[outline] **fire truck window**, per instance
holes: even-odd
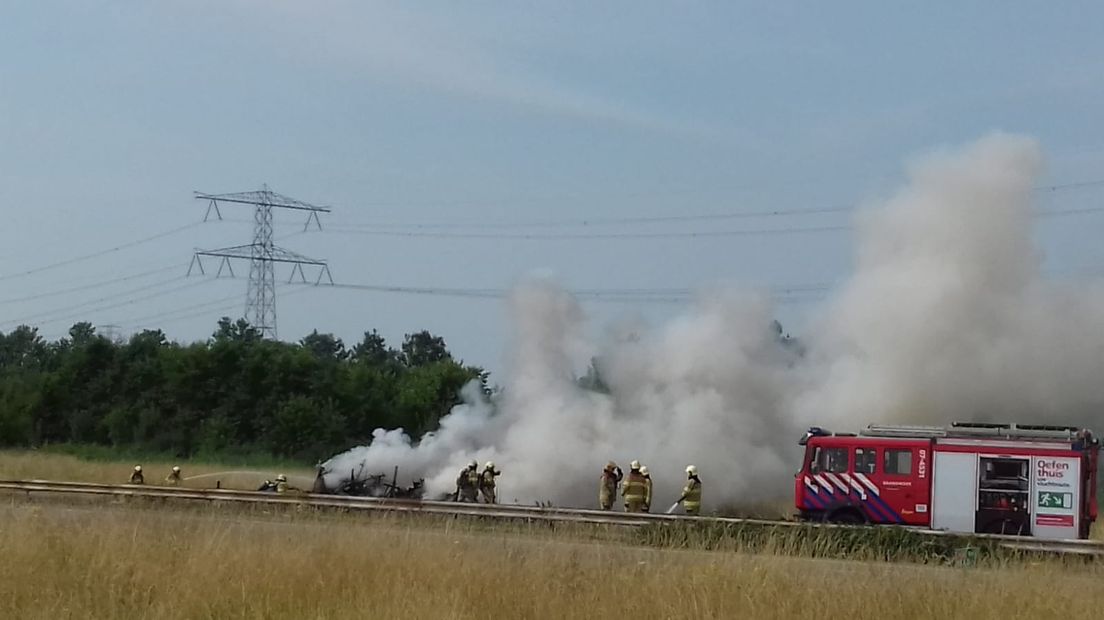
[[[841,473],[848,471],[848,448],[822,448],[818,446],[814,449],[810,469],[811,473],[815,474],[824,472]]]
[[[912,471],[912,449],[886,449],[883,469],[885,474],[896,475],[911,475]]]
[[[827,458],[824,469],[825,471],[833,473],[842,473],[848,471],[848,450],[845,448],[831,448],[823,451]]]
[[[818,446],[813,449],[810,464],[810,472],[814,474],[820,473],[822,470],[822,466],[823,450]]]
[[[874,474],[876,467],[876,450],[873,448],[856,448],[854,452],[855,454],[855,472],[866,474]]]

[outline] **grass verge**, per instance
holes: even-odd
[[[653,549],[607,542],[579,542],[573,537],[539,530],[528,536],[474,529],[458,521],[428,530],[403,519],[364,519],[278,512],[260,518],[227,518],[227,514],[199,511],[181,515],[121,506],[80,509],[12,504],[0,510],[0,617],[25,618],[454,618],[753,618],[841,617],[894,619],[923,617],[986,618],[1093,616],[1104,593],[1104,573],[1096,567],[1078,567],[1049,562],[968,570],[933,567]]]
[[[161,483],[174,465],[181,467],[185,486],[208,488],[216,486],[216,481],[229,488],[254,489],[264,478],[272,478],[278,473],[285,473],[297,484],[309,486],[315,475],[311,469],[298,464],[249,459],[215,458],[210,461],[196,460],[178,460],[156,455],[114,452],[104,448],[57,445],[48,449],[0,451],[0,479],[20,480],[39,479],[62,481],[118,484],[127,482],[134,465],[141,463],[147,484]]]

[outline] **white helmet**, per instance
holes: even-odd
[[[281,474],[277,475],[276,480],[278,482],[286,482],[287,478],[284,474]]]
[[[612,471],[616,469],[617,467],[616,463],[613,461],[609,461],[606,465],[605,469],[608,471]]]
[[[137,472],[141,472],[142,470],[142,469],[141,465],[137,465],[134,467],[134,471]]]
[[[493,461],[487,461],[485,465],[485,469],[491,470],[495,470],[495,465]]]
[[[641,466],[640,462],[636,460],[633,460],[630,464],[630,468],[633,470],[639,470]]]
[[[180,473],[181,469],[179,466],[173,466],[172,468],[172,472],[175,473]]]
[[[642,475],[648,475],[648,470],[647,466],[643,465],[642,465],[639,470]]]
[[[698,472],[696,466],[692,465],[688,465],[686,468],[686,472],[687,474],[692,476],[696,476]]]

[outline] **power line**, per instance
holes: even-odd
[[[374,293],[485,299],[503,299],[512,294],[512,289],[464,287],[428,287],[334,282],[317,284],[298,284],[292,293],[299,293],[318,288],[330,288]],[[694,288],[584,288],[568,290],[570,294],[580,299],[589,301],[635,303],[663,302],[678,303],[688,301],[698,292]],[[775,299],[781,300],[812,296],[820,297],[832,288],[830,283],[811,283],[765,287]],[[207,303],[212,305],[224,300],[215,300]],[[221,279],[243,279],[238,277],[224,277]]]
[[[161,281],[118,292],[115,294],[91,300],[87,300],[68,306],[45,311],[19,319],[14,319],[5,321],[1,324],[7,325],[29,321],[38,319],[44,316],[49,317],[55,315],[63,314],[81,309],[87,306],[105,302],[125,296],[161,287],[183,278],[179,277],[167,282]]]
[[[1084,207],[1082,208],[1054,209],[1039,209],[1034,212],[1034,216],[1042,218],[1068,216],[1073,215],[1090,214],[1104,212],[1104,207]]]
[[[202,222],[196,222],[165,231],[140,239],[102,250],[56,262],[51,264],[12,274],[0,275],[0,281],[22,277],[35,274],[109,254],[133,247],[182,232],[202,225]]]
[[[527,222],[512,222],[504,223],[484,222],[477,225],[478,228],[499,229],[561,227],[582,227],[633,224],[646,224],[669,223],[789,216],[796,216],[850,212],[855,208],[847,204],[823,207],[799,209],[776,209],[753,211],[690,214],[676,215],[640,216],[572,219],[558,220],[534,220]],[[435,229],[465,227],[471,226],[443,223],[416,223],[412,224],[368,224],[360,226],[372,228]]]
[[[487,239],[540,240],[609,240],[642,239],[688,239],[751,236],[770,236],[852,231],[854,227],[850,224],[835,225],[726,230],[623,232],[515,232],[505,231],[485,232],[429,230],[409,230],[378,228],[332,227],[324,232],[333,233],[371,236],[444,239]],[[1104,206],[1061,209],[1040,209],[1033,212],[1034,217],[1044,218],[1099,213],[1104,211]]]
[[[400,229],[429,230],[459,228],[500,229],[565,227],[581,227],[615,225],[669,223],[815,215],[852,212],[856,207],[852,204],[837,204],[819,207],[784,209],[765,209],[750,211],[730,211],[710,213],[588,218],[574,218],[558,220],[538,220],[507,222],[449,223],[386,223],[350,224],[345,227],[360,227],[374,229]],[[1033,192],[1050,193],[1082,188],[1104,186],[1103,179],[1033,187]],[[481,203],[463,202],[457,204],[478,207]]]
[[[489,288],[428,287],[417,287],[390,285],[339,283],[318,285],[323,288],[334,288],[376,293],[487,299],[503,299],[512,294],[512,290]],[[690,300],[694,294],[693,289],[575,289],[568,292],[580,300],[599,302],[628,303],[683,303]],[[806,297],[814,297],[819,298],[829,289],[829,285],[803,285],[792,288],[777,288],[773,290],[774,299],[781,301],[799,301]]]
[[[849,231],[853,228],[848,225],[833,225],[828,226],[763,229],[650,232],[604,233],[574,233],[448,232],[354,229],[339,227],[326,229],[326,233],[352,234],[357,235],[393,237],[449,239],[507,239],[530,240],[591,240],[709,238],[745,236],[765,236]]]
[[[233,295],[209,301],[182,307],[168,312],[159,313],[126,320],[123,322],[132,325],[145,322],[150,322],[164,320],[182,313],[188,314],[198,309],[205,309],[214,306],[224,306],[232,301],[240,304],[240,295]]]
[[[170,322],[201,315],[209,312],[208,308],[218,305],[220,310],[233,300],[240,302],[240,295],[234,295],[179,308],[168,312],[155,314],[126,320],[125,322],[132,325],[138,323],[150,321],[158,321],[171,317]],[[299,284],[293,286],[291,290],[283,295],[289,296],[303,292],[312,286]],[[174,316],[184,312],[187,316]],[[191,312],[198,309],[203,309],[199,312]],[[241,279],[239,278],[224,278],[228,279]]]
[[[201,316],[208,315],[212,312],[220,312],[239,307],[240,301],[240,296],[236,295],[231,297],[223,298],[202,304],[198,304],[160,315],[142,317],[128,321],[131,325],[145,322],[171,323]],[[281,293],[282,297],[290,297],[304,292],[316,286],[297,284],[288,291]],[[190,310],[183,315],[179,315],[186,310]]]
[[[185,279],[184,275],[180,277],[136,288],[129,291],[85,302],[72,306],[14,320],[4,321],[2,325],[15,325],[33,322],[37,325],[49,324],[79,318],[83,315],[128,305],[138,302],[163,296],[193,287],[203,283],[203,281],[191,282],[168,290],[134,298],[125,299],[102,306],[95,306],[95,304],[110,301],[119,297],[157,288]],[[63,315],[43,320],[43,315],[48,317],[54,315]],[[79,314],[72,314],[78,310]],[[89,304],[95,307],[88,308]]]
[[[131,275],[87,284],[79,286],[21,297],[4,299],[0,300],[0,304],[5,303],[14,303],[42,299],[71,293],[86,290],[99,288],[113,284],[142,278],[174,269],[182,269],[187,266],[184,264],[176,264]]]
[[[1038,186],[1032,189],[1037,192],[1053,192],[1074,189],[1079,189],[1089,187],[1104,186],[1104,179],[1098,179],[1096,180],[1071,182],[1046,186]]]
[[[122,326],[134,329],[148,329],[152,328],[146,323],[155,321],[160,325],[168,324],[213,312],[221,312],[238,306],[240,302],[240,295],[235,295],[230,297],[215,300],[201,304],[197,304],[166,313],[151,315],[134,319],[124,320]],[[176,316],[181,312],[201,307],[206,308],[198,312],[194,312],[181,316]],[[47,339],[55,340],[65,335],[53,337]],[[220,306],[215,308],[207,308],[210,306]]]

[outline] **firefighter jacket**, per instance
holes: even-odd
[[[702,494],[702,484],[699,477],[690,477],[683,491],[681,502],[688,513],[695,513],[700,509]]]
[[[144,475],[140,472],[133,472],[130,477],[129,482],[131,484],[139,485],[144,484]]]
[[[644,476],[645,482],[644,497],[643,504],[645,511],[649,510],[651,505],[652,497],[652,480],[649,474]]]
[[[647,496],[647,479],[637,471],[631,471],[625,480],[622,487],[622,495],[627,500],[639,500],[642,504]]]
[[[179,486],[181,480],[181,476],[179,472],[170,472],[170,474],[166,477],[165,482],[170,486]]]
[[[488,469],[484,469],[480,474],[479,479],[479,484],[480,488],[489,489],[494,489],[496,485],[496,480],[494,479],[502,473],[500,471]]]
[[[457,499],[465,501],[477,501],[480,478],[480,473],[474,469],[466,468],[460,472],[457,481]]]
[[[290,488],[289,484],[285,481],[278,481],[276,484],[276,489],[275,489],[277,493],[287,493]]]
[[[608,509],[612,506],[616,496],[617,487],[622,479],[622,473],[619,468],[614,470],[604,470],[600,478],[599,495],[599,500],[600,506],[604,509]]]

